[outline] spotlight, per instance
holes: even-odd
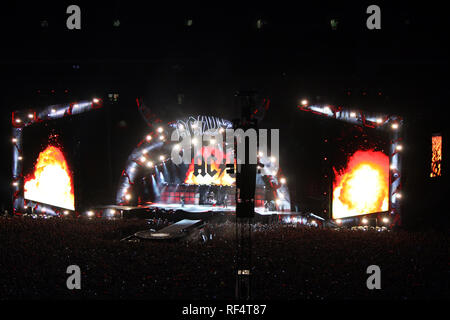
[[[216,142],[217,141],[213,138],[210,139],[210,144],[215,144]]]
[[[382,119],[381,118],[377,118],[376,121],[379,125],[380,124],[382,123]]]
[[[110,209],[109,212],[112,216],[113,215],[116,213],[116,210],[114,209]]]
[[[283,194],[279,194],[279,198],[282,200],[284,200],[284,195]]]
[[[13,182],[12,185],[16,187],[17,185],[18,187],[18,182]]]
[[[24,157],[20,156],[19,155],[18,160],[23,160],[23,158]]]
[[[273,156],[269,158],[271,159],[270,160],[272,163],[276,162],[276,158]]]
[[[387,224],[388,222],[389,224],[389,218],[385,217],[382,219],[383,223]]]
[[[94,101],[92,102],[96,104],[100,102],[101,101],[97,98],[95,98],[91,101]]]
[[[18,118],[14,121],[17,123],[21,123],[21,119]]]
[[[258,151],[258,156],[261,157],[265,154],[264,153],[260,151],[259,153]]]
[[[141,156],[140,159],[141,162],[145,162],[146,161],[146,157],[145,156]]]
[[[160,136],[159,137],[160,140],[164,140],[166,138],[162,135]]]
[[[340,219],[336,219],[336,223],[339,225],[343,224],[342,223],[342,220]]]
[[[51,111],[52,113],[56,113],[56,109],[51,109]]]
[[[350,115],[351,116],[349,117],[356,118],[356,113],[355,112],[351,112]]]
[[[395,170],[397,168],[393,165],[391,165],[390,168],[391,170]]]
[[[159,158],[159,160],[164,161],[165,159],[165,158],[162,154]]]
[[[276,176],[277,172],[276,170],[273,170],[272,173],[273,176]]]
[[[329,106],[325,106],[324,109],[325,112],[329,113],[331,110]]]
[[[74,104],[73,107],[74,108],[78,108],[80,106],[78,104]],[[56,113],[56,110],[55,111]]]
[[[180,148],[179,144],[175,144],[173,147],[174,150],[179,150]]]
[[[301,99],[301,104],[304,106],[308,105],[308,100],[304,99],[302,101]]]
[[[131,195],[130,194],[126,194],[125,197],[126,200],[130,200],[131,199]]]
[[[399,126],[398,123],[393,123],[391,127],[393,127],[391,128],[395,130],[398,129]]]
[[[67,210],[66,210],[62,213],[65,215],[69,215],[69,211]]]
[[[92,211],[87,211],[87,215],[90,217],[92,217],[94,214],[94,212]]]
[[[396,198],[399,199],[403,196],[399,193],[396,193]]]
[[[15,143],[17,142],[17,139],[16,138],[12,138],[12,142]]]
[[[225,130],[222,128],[220,128],[219,131],[221,133],[223,133]]]
[[[286,180],[283,176],[280,180],[281,183],[284,184],[286,183]]]
[[[160,127],[157,129],[158,133],[162,133],[163,132],[163,128],[161,127]]]
[[[278,206],[281,202],[281,200],[280,199],[276,199],[276,201],[275,201]]]
[[[398,145],[397,144],[396,149],[400,151],[401,149],[402,151],[402,145]]]
[[[146,138],[147,141],[150,141],[152,139],[151,135],[147,135]]]
[[[367,224],[368,222],[369,221],[365,218],[363,218],[362,221],[363,224]]]
[[[142,155],[143,153],[144,155],[148,153],[148,151],[149,150],[145,149],[142,151]]]
[[[31,119],[35,118],[34,117],[34,115],[30,113],[29,115],[28,113],[28,118]]]
[[[147,167],[152,167],[153,166],[153,162],[152,161],[148,161],[150,162],[147,162]]]
[[[192,139],[192,144],[195,145],[197,144],[197,139],[195,138]]]
[[[131,169],[130,167],[130,171],[132,174],[135,170],[135,168],[133,166]]]

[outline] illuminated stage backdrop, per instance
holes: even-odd
[[[171,134],[175,131],[178,137],[189,136],[199,144],[203,137],[223,134],[226,129],[232,128],[232,122],[218,117],[200,115],[170,122],[168,124],[156,123],[151,125],[153,130],[144,137],[130,155],[122,174],[116,198],[116,205],[128,205],[144,203],[143,196],[148,197],[149,189],[153,190],[154,196],[151,201],[167,202],[174,201],[179,204],[180,195],[184,194],[186,203],[202,204],[204,202],[197,198],[199,193],[204,194],[199,189],[214,187],[225,189],[229,187],[234,189],[235,178],[227,174],[225,165],[212,162],[210,166],[207,166],[207,155],[216,152],[229,159],[233,146],[227,146],[224,138],[222,145],[216,144],[213,149],[205,152],[205,148],[199,148],[201,154],[193,155],[190,164],[175,165],[171,160],[171,152],[176,148],[182,155],[184,151],[177,142],[171,141]],[[267,196],[263,190],[268,185],[274,194],[272,198],[276,202],[277,210],[290,211],[291,206],[288,189],[279,167],[279,160],[267,155],[259,155],[259,160],[264,166],[257,175],[256,203],[262,206]],[[230,194],[229,201],[234,200],[234,192],[227,190]],[[194,174],[197,164],[198,175]]]

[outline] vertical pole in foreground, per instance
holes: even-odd
[[[237,266],[236,270],[237,274],[236,283],[236,300],[250,300],[251,294],[251,280],[250,282],[251,273],[251,218],[242,218],[236,217],[236,233],[237,251],[236,262]]]
[[[251,141],[243,136],[237,136],[235,144],[236,172],[236,244],[237,248],[236,257],[236,300],[249,300],[251,297],[251,257],[252,249],[251,242],[252,222],[254,215],[254,203],[256,183],[256,175],[257,165],[250,162],[250,153],[257,153],[257,145],[250,145]],[[249,129],[257,129],[257,120],[252,118],[252,112],[255,108],[255,93],[238,93],[241,111],[241,118],[234,120],[234,129],[242,129],[245,131]],[[245,156],[237,153],[238,149],[237,147],[238,143],[244,144]]]

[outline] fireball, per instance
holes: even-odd
[[[29,200],[44,203],[71,210],[74,210],[74,196],[72,176],[63,153],[58,147],[52,146],[48,146],[45,150],[40,153],[36,162],[33,173],[25,178],[24,191],[24,197]]]
[[[389,183],[389,160],[388,156],[381,152],[375,151],[357,151],[350,158],[346,169],[341,172],[335,172],[336,179],[333,185],[333,200],[332,204],[333,214],[333,219],[362,215],[370,213],[388,211]]]

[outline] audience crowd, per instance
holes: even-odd
[[[236,279],[235,259],[236,247],[236,226],[231,222],[219,223],[209,222],[203,230],[209,237],[191,237],[189,241],[120,241],[124,238],[140,230],[151,229],[159,230],[170,223],[166,220],[156,219],[146,220],[52,219],[12,218],[0,217],[0,299],[187,299],[213,299],[230,300],[234,298]],[[256,299],[393,299],[440,298],[448,297],[449,280],[449,234],[428,231],[424,232],[410,232],[406,231],[384,232],[322,229],[276,223],[272,224],[254,224],[252,236],[252,297]],[[366,272],[369,265],[378,265],[381,270],[381,290],[367,290],[366,281],[369,276]],[[81,290],[69,290],[65,284],[69,275],[66,271],[69,265],[78,265],[81,270]]]

